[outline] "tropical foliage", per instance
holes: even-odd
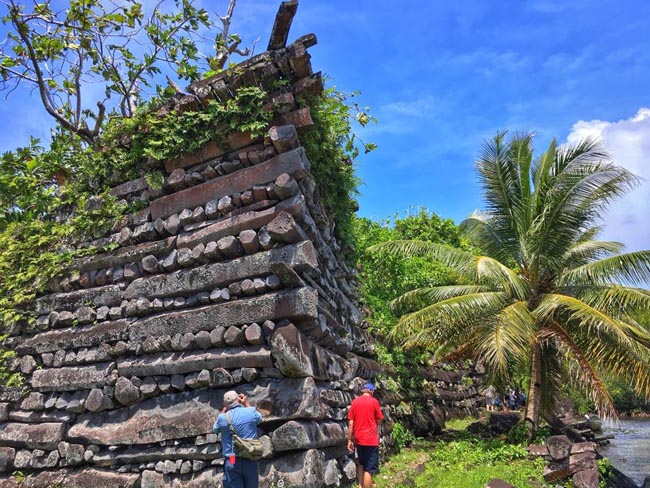
[[[229,32],[236,0],[230,0],[226,14],[218,17],[217,23],[205,9],[197,7],[194,0],[165,0],[147,3],[134,0],[71,0],[67,2],[48,0],[30,5],[12,0],[1,0],[7,11],[1,20],[8,34],[0,49],[0,89],[11,93],[21,84],[36,90],[47,113],[65,130],[76,134],[87,142],[94,142],[98,137],[106,116],[113,113],[123,117],[133,117],[137,105],[150,96],[146,89],[162,90],[159,80],[165,75],[169,83],[168,92],[182,91],[170,77],[192,81],[223,69],[232,54],[249,55],[251,49],[241,49],[241,37]],[[202,53],[200,49],[216,29],[217,33],[209,53]]]
[[[458,355],[481,358],[496,378],[508,378],[512,371],[527,367],[531,377],[525,419],[533,429],[538,426],[540,411],[549,411],[562,385],[571,383],[588,392],[603,415],[615,412],[603,379],[606,374],[625,378],[641,395],[650,396],[650,332],[631,315],[638,309],[650,307],[650,292],[642,287],[650,281],[650,250],[622,254],[622,243],[596,240],[603,214],[611,202],[637,184],[638,179],[625,169],[614,164],[599,143],[588,139],[573,146],[558,146],[554,140],[538,158],[533,158],[533,135],[527,134],[509,135],[503,131],[484,144],[476,163],[485,198],[486,211],[473,213],[462,225],[464,233],[483,253],[479,255],[445,245],[414,240],[402,240],[378,245],[373,248],[395,254],[420,255],[444,264],[455,271],[457,280],[455,285],[419,288],[406,293],[394,301],[393,306],[408,308],[391,333],[392,338],[407,347],[434,350],[440,355]]]
[[[467,248],[457,225],[450,219],[444,219],[435,213],[422,207],[410,209],[403,215],[396,215],[392,218],[381,221],[358,217],[354,219],[352,228],[356,253],[353,259],[359,271],[359,277],[361,296],[369,323],[374,333],[383,337],[392,329],[398,317],[389,305],[391,301],[414,288],[451,284],[454,278],[450,269],[441,263],[432,261],[421,256],[381,255],[368,250],[371,246],[395,240],[406,239],[415,239],[435,243],[440,243],[460,248]]]

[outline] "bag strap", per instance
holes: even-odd
[[[226,420],[232,435],[237,435],[237,433],[231,421],[230,414],[230,412],[226,412],[225,415]]]

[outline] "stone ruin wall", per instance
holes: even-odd
[[[269,412],[260,427],[267,450],[260,467],[262,487],[281,480],[288,487],[340,486],[355,478],[354,466],[346,453],[346,410],[360,381],[374,378],[381,368],[370,358],[371,346],[356,304],[355,275],[340,258],[340,250],[321,206],[299,134],[313,125],[309,107],[297,108],[304,95],[322,92],[321,76],[312,72],[307,48],[317,42],[310,34],[283,48],[261,54],[230,71],[195,84],[191,96],[177,96],[177,109],[214,97],[224,100],[240,86],[255,84],[270,88],[277,79],[289,80],[288,87],[269,96],[276,112],[266,137],[256,140],[243,133],[230,134],[225,144],[210,143],[201,152],[165,162],[166,178],[163,190],[151,190],[143,177],[111,189],[120,200],[147,200],[148,208],[125,219],[102,243],[115,242],[120,248],[79,261],[74,271],[33,304],[38,321],[9,341],[19,355],[13,365],[26,376],[27,396],[5,391],[0,399],[0,455],[1,487],[48,487],[115,487],[220,486],[222,459],[218,437],[210,431],[227,389],[243,391],[254,405]]]
[[[210,431],[227,389],[244,392],[254,405],[269,412],[259,427],[267,450],[260,464],[261,486],[309,487],[344,486],[354,481],[357,471],[346,450],[347,408],[361,382],[375,379],[382,368],[371,358],[372,347],[357,304],[355,273],[343,262],[322,206],[299,135],[313,125],[309,107],[298,108],[305,96],[323,92],[321,75],[312,71],[308,49],[316,43],[315,36],[308,35],[252,58],[234,69],[192,85],[189,95],[177,95],[174,108],[182,110],[213,97],[225,101],[238,87],[255,84],[267,88],[274,118],[265,137],[256,139],[245,133],[231,133],[224,144],[210,143],[199,152],[163,163],[166,175],[163,190],[150,189],[144,177],[112,188],[113,195],[125,201],[145,200],[149,207],[116,223],[112,234],[92,244],[117,243],[118,249],[78,261],[74,269],[35,302],[36,324],[8,339],[18,355],[12,367],[24,373],[29,394],[6,390],[0,395],[0,487],[220,487],[223,459],[218,436]],[[430,391],[419,392],[416,410],[405,408],[404,399],[386,390],[377,392],[388,420],[382,425],[384,447],[390,448],[391,412],[402,411],[403,422],[420,435],[439,431],[446,414],[475,408],[476,392],[462,384],[460,375],[432,369]],[[280,92],[271,89],[280,78],[289,82]]]

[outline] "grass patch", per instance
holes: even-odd
[[[478,421],[478,419],[474,417],[468,416],[469,417],[457,418],[445,420],[445,425],[446,429],[451,430],[460,431],[464,430],[471,424]]]
[[[459,432],[449,441],[417,441],[384,464],[379,475],[375,479],[377,488],[403,488],[407,487],[426,488],[483,488],[491,478],[501,478],[517,487],[528,488],[531,479],[542,481],[543,460],[532,461],[527,458],[527,453],[523,445],[508,443],[500,439],[483,439],[465,432]]]

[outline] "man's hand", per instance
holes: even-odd
[[[354,444],[352,440],[348,440],[347,448],[350,453],[354,452]]]
[[[238,399],[239,403],[246,407],[250,407],[251,406],[247,399],[247,397],[244,393],[240,393],[238,396]]]

